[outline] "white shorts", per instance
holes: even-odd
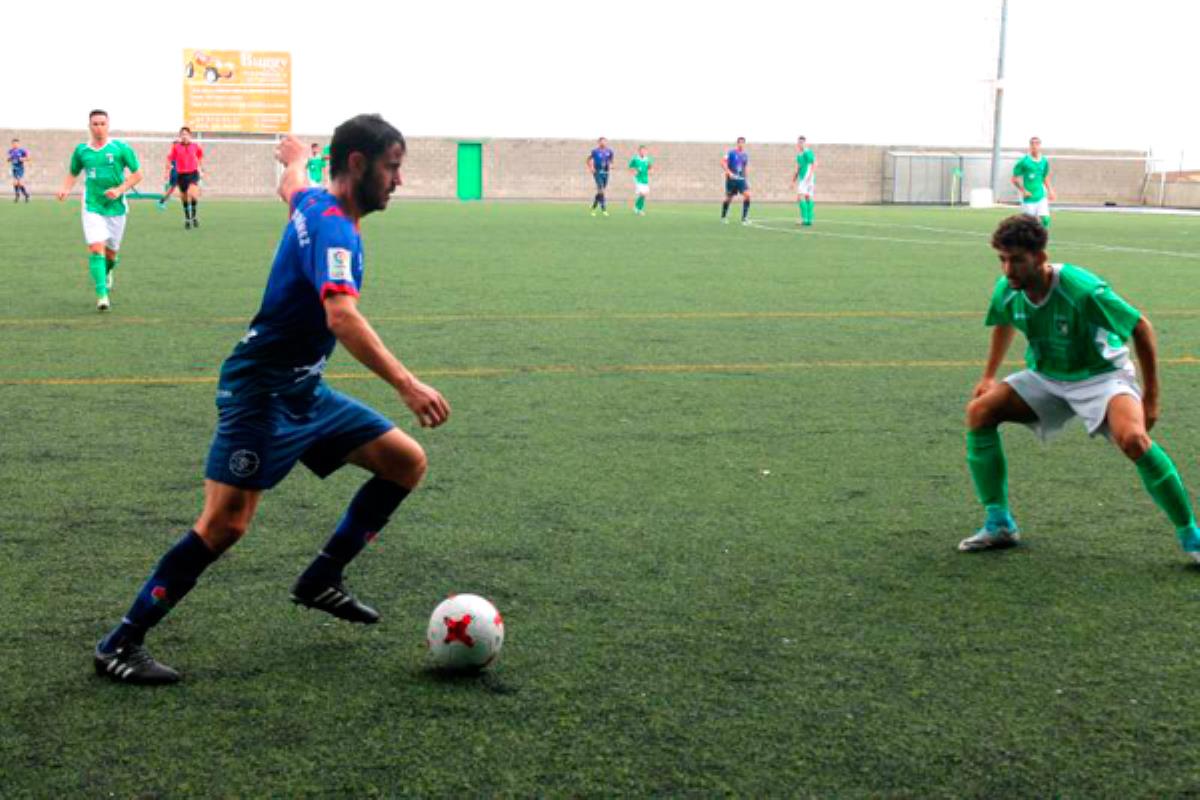
[[[1142,396],[1134,368],[1131,363],[1123,369],[1080,381],[1061,381],[1048,378],[1028,369],[1009,375],[1004,379],[1030,407],[1038,417],[1036,422],[1027,425],[1044,441],[1060,431],[1072,418],[1079,417],[1085,424],[1088,434],[1093,436],[1098,433],[1108,437],[1108,428],[1106,418],[1109,404],[1115,396],[1130,395],[1140,400]]]
[[[814,190],[815,181],[813,176],[811,175],[797,182],[797,196],[805,196],[812,197]]]
[[[637,195],[644,196],[648,196],[650,189],[649,184],[645,183],[639,183],[635,182],[635,191]]]
[[[127,215],[111,216],[102,215],[87,211],[86,207],[82,214],[82,221],[85,241],[88,246],[99,243],[104,243],[107,248],[113,251],[119,250],[125,229]]]
[[[1049,201],[1045,196],[1041,200],[1029,202],[1024,200],[1021,204],[1022,213],[1028,216],[1035,217],[1050,217],[1050,210]]]

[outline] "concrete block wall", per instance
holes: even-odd
[[[589,201],[595,190],[584,162],[595,140],[559,139],[483,139],[483,186],[485,199]],[[722,198],[724,182],[719,161],[733,143],[609,140],[616,157],[609,188],[613,200],[625,200],[633,195],[633,178],[626,165],[639,144],[645,143],[656,160],[651,182],[654,200],[715,202]],[[824,144],[817,142],[817,197],[820,202],[877,204],[885,199],[884,168],[887,150],[983,152],[978,148],[965,148]],[[271,197],[278,175],[269,138],[243,135],[217,135],[205,145],[208,176],[204,189],[209,197]],[[1061,203],[1098,204],[1108,202],[1130,205],[1142,203],[1145,186],[1144,167],[1140,161],[1120,161],[1056,159],[1053,178]],[[412,137],[404,172],[406,197],[448,199],[456,198],[458,139],[448,137]],[[50,195],[62,181],[72,148],[87,137],[84,128],[74,131],[50,130],[0,130],[4,143],[16,135],[33,155],[26,181],[34,195]],[[794,144],[749,142],[747,148],[751,158],[748,173],[755,201],[793,202]],[[113,130],[114,137],[128,140],[140,156],[146,176],[141,191],[160,192],[165,159],[173,133]],[[1137,155],[1129,152],[1061,150],[1047,152],[1052,159],[1060,155]],[[305,142],[328,143],[327,135],[299,137]]]

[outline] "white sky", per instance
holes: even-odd
[[[321,133],[361,111],[380,111],[408,135],[648,138],[726,142],[741,134],[754,141],[791,141],[802,132],[813,142],[989,146],[1001,0],[912,0],[908,2],[741,0],[675,2],[618,0],[384,0],[379,3],[125,0],[116,3],[21,2],[6,13],[5,59],[10,71],[0,106],[0,128],[85,128],[87,109],[107,108],[115,129],[174,130],[182,114],[182,48],[288,50],[293,54],[293,123],[299,133]],[[1157,155],[1200,168],[1200,106],[1191,95],[1200,4],[1183,0],[1010,0],[1002,144],[1019,148],[1036,132],[1047,147],[1152,148]]]

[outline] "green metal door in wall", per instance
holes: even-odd
[[[478,200],[482,198],[482,142],[459,142],[457,149],[457,195],[460,200]]]

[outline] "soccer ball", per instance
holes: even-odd
[[[503,644],[505,632],[503,619],[493,604],[483,597],[472,594],[456,594],[448,597],[435,608],[430,618],[426,640],[434,664],[439,668],[451,670],[481,669],[493,662],[498,655]]]

